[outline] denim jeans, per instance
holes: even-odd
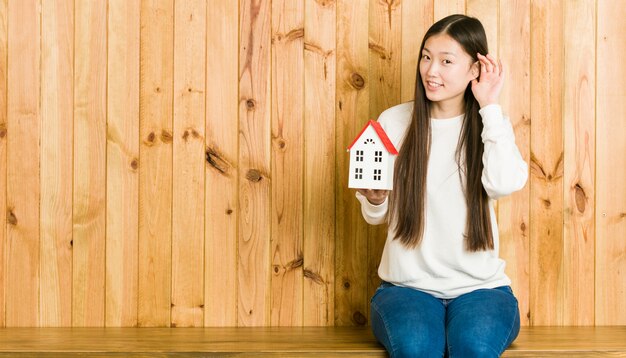
[[[378,341],[384,345],[391,357],[462,357],[466,358],[477,357],[499,357],[518,335],[520,326],[518,303],[509,285],[490,289],[479,289],[452,299],[439,299],[416,289],[397,286],[384,281],[371,299],[371,323],[373,332]]]

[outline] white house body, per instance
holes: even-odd
[[[394,160],[398,153],[379,123],[370,120],[348,149],[350,154],[349,179],[348,187],[352,188],[392,190],[393,186]]]

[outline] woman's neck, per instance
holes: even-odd
[[[430,102],[430,117],[434,119],[446,119],[456,117],[464,113],[465,109],[463,98],[459,101],[446,101]]]

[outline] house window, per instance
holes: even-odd
[[[355,171],[355,179],[362,179],[362,177],[363,169],[361,168],[356,168]]]
[[[372,140],[374,139],[368,138],[364,141],[364,144],[374,144],[376,143]]]
[[[356,153],[356,161],[358,162],[362,162],[363,160],[363,151],[361,150],[357,150]]]
[[[382,151],[375,151],[375,162],[382,162]]]
[[[381,169],[374,169],[374,180],[376,181],[380,181],[381,179]]]

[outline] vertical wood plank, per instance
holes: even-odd
[[[40,149],[39,145],[41,121],[40,96],[40,62],[41,4],[39,0],[13,0],[8,3],[8,65],[7,106],[7,203],[6,284],[6,326],[37,326],[39,322],[40,246],[39,229],[40,173]]]
[[[204,185],[205,91],[206,61],[206,2],[201,0],[175,1],[174,40],[174,122],[172,254],[172,327],[197,327],[203,325],[204,289],[203,285],[204,275]]]
[[[74,120],[73,252],[72,319],[73,326],[104,326],[105,282],[105,242],[106,150],[107,51],[107,0],[85,2],[75,0],[75,16],[76,20],[75,33]]]
[[[336,27],[337,3],[332,1],[324,2],[306,0],[305,20],[304,67],[305,80],[304,138],[305,153],[304,168],[304,293],[304,326],[333,326],[335,318],[335,276],[334,272],[335,260],[335,161],[335,140],[336,66],[337,57],[336,44]]]
[[[530,235],[531,244],[530,259],[531,288],[530,293],[531,325],[548,325],[563,324],[563,313],[560,308],[563,303],[563,283],[562,279],[563,257],[563,158],[562,111],[561,106],[555,106],[553,99],[562,100],[562,18],[563,14],[561,1],[556,0],[551,2],[531,1],[531,52],[533,60],[531,62],[531,115],[532,121],[531,136],[530,188],[532,195],[530,205],[531,220]]]
[[[8,34],[7,30],[8,8],[8,0],[0,0],[0,327],[5,327],[5,303],[6,265],[7,259],[6,242],[7,226],[6,217],[7,209],[6,205],[7,185],[7,72]]]
[[[270,116],[271,90],[270,81],[271,73],[270,62],[271,0],[240,0],[239,117],[239,204],[240,208],[239,223],[239,265],[238,269],[239,301],[238,307],[239,325],[246,326],[268,325],[270,320],[269,311],[270,269],[269,265],[270,207]]]
[[[518,1],[508,0],[500,0],[500,16],[498,32],[499,40],[499,55],[505,67],[505,81],[501,97],[501,103],[514,128],[517,145],[525,161],[530,163],[530,20],[530,5],[529,0]],[[507,197],[498,200],[498,224],[500,232],[500,256],[507,262],[506,273],[512,280],[512,287],[519,302],[520,315],[522,325],[529,326],[530,319],[529,296],[530,285],[529,264],[529,238],[530,225],[529,210],[530,186],[528,183],[523,189]]]
[[[73,115],[74,13],[74,4],[72,0],[43,0],[42,5],[42,91],[41,102],[42,108],[41,169],[40,235],[41,239],[40,266],[41,279],[39,300],[40,304],[40,317],[39,326],[50,327],[70,326],[72,314],[72,216]]]
[[[350,325],[366,325],[368,313],[368,256],[367,225],[362,217],[359,203],[354,196],[355,192],[347,188],[348,180],[349,156],[345,151],[369,117],[369,90],[368,27],[363,25],[364,21],[369,18],[369,0],[339,0],[337,4],[337,84],[336,131],[337,135],[336,150],[337,175],[336,186],[336,217],[335,304],[335,325],[341,326]]]
[[[594,0],[584,0],[568,3],[564,8],[563,30],[564,42],[563,104],[564,132],[564,228],[563,241],[564,245],[563,278],[564,289],[563,318],[563,325],[594,325],[595,253],[595,137],[595,67],[596,13]]]
[[[434,0],[421,0],[417,1],[408,1],[402,2],[402,39],[401,43],[402,49],[401,59],[402,63],[401,74],[401,102],[405,102],[414,100],[415,92],[415,85],[418,61],[420,56],[419,51],[422,39],[424,35],[433,22],[434,4]]]
[[[169,326],[171,305],[171,249],[172,221],[172,164],[173,64],[174,52],[173,35],[174,7],[173,0],[141,0],[140,35],[140,97],[139,101],[140,129],[139,206],[139,239],[138,326]]]
[[[106,241],[106,312],[105,325],[110,326],[137,326],[138,234],[138,219],[139,115],[139,28],[140,0],[109,0],[108,34],[107,129],[107,146]]]
[[[238,213],[237,200],[238,116],[238,31],[239,10],[237,1],[219,1],[207,7],[207,50],[206,141],[207,145],[206,152],[205,256],[205,305],[204,326],[237,326],[237,223]]]
[[[275,326],[301,326],[303,321],[303,220],[302,216],[303,154],[304,54],[304,1],[272,0],[272,72],[271,115],[272,147],[271,170],[272,175],[271,188],[271,261],[272,269],[270,297],[270,325]]]
[[[596,321],[596,325],[626,325],[626,312],[620,308],[626,300],[626,239],[626,185],[626,159],[622,153],[626,153],[626,127],[623,122],[626,117],[626,85],[623,80],[626,76],[626,67],[622,60],[626,51],[626,44],[624,40],[626,8],[622,2],[598,1],[597,6],[597,84],[596,129],[597,133],[596,196]]]
[[[434,0],[434,20],[435,22],[449,15],[456,14],[465,14],[466,10],[466,0]]]
[[[370,72],[369,77],[373,80],[370,84],[369,118],[377,118],[386,109],[400,103],[401,93],[402,41],[402,7],[400,2],[381,2],[377,0],[370,0],[369,33],[369,52]],[[377,272],[388,231],[386,225],[368,226],[368,297],[372,296],[380,284],[380,279]]]

